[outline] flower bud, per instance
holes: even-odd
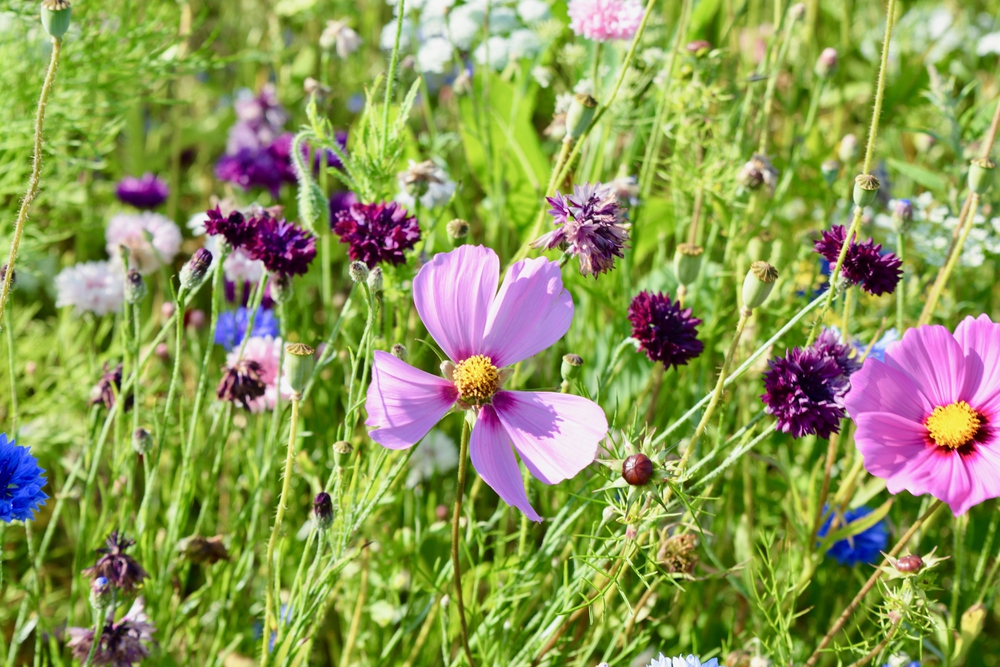
[[[677,246],[674,257],[674,263],[673,268],[678,281],[682,285],[690,285],[697,279],[700,269],[704,248],[692,243],[684,243]]]
[[[353,282],[358,283],[365,282],[369,275],[369,268],[363,261],[352,261],[349,267],[349,274]]]
[[[838,154],[840,162],[848,165],[852,163],[857,159],[859,152],[859,147],[857,138],[852,134],[847,134],[842,138]]]
[[[108,579],[102,576],[99,576],[91,581],[91,603],[94,609],[101,612],[107,608],[111,601],[112,597],[112,587]]]
[[[449,509],[445,504],[440,504],[435,507],[435,518],[439,521],[445,521],[449,514]]]
[[[590,124],[596,112],[597,102],[591,95],[583,93],[575,94],[567,113],[566,121],[567,137],[571,139],[576,139],[580,137]]]
[[[331,496],[325,492],[321,492],[314,498],[314,514],[317,525],[320,530],[328,530],[332,525],[334,517],[334,511]]]
[[[821,172],[824,179],[828,186],[833,185],[839,175],[840,163],[836,160],[831,159],[824,161],[821,165]]]
[[[880,185],[878,179],[874,176],[870,174],[859,174],[855,179],[855,183],[853,193],[853,200],[856,206],[863,208],[869,206],[875,202]]]
[[[765,246],[765,239],[760,236],[755,236],[746,241],[746,257],[751,262],[755,261],[760,258],[767,256],[767,250]]]
[[[273,276],[270,285],[271,289],[270,294],[274,302],[280,304],[288,302],[293,294],[293,287],[292,276],[288,274],[280,273]]]
[[[128,302],[134,304],[141,302],[145,297],[147,293],[146,285],[142,276],[137,269],[131,269],[126,273],[125,288],[125,297]]]
[[[44,0],[41,5],[41,21],[46,32],[52,37],[56,39],[61,39],[69,29],[71,18],[71,10],[70,3],[66,0]]]
[[[763,261],[754,261],[751,266],[745,278],[742,289],[742,296],[745,308],[752,310],[758,308],[765,302],[773,288],[774,284],[778,277],[778,272],[772,265]]]
[[[643,486],[649,483],[653,473],[653,463],[647,456],[641,453],[637,453],[628,457],[623,461],[622,468],[622,478],[629,484],[633,486]]]
[[[815,65],[815,71],[818,76],[825,79],[831,76],[836,70],[838,63],[838,53],[836,49],[829,47],[822,51]]]
[[[293,393],[293,400],[300,400],[302,392],[311,375],[315,365],[314,348],[302,343],[294,343],[285,345],[285,353],[283,365],[283,373]]]
[[[182,290],[190,292],[198,289],[205,280],[208,270],[212,263],[212,253],[204,248],[199,248],[180,271],[180,285]]]
[[[346,463],[353,452],[353,447],[346,441],[339,441],[333,444],[333,448],[335,461],[338,466],[342,466]]]
[[[376,267],[371,270],[367,278],[367,284],[372,293],[377,294],[381,292],[383,287],[383,272],[381,267]]]
[[[705,40],[693,40],[685,45],[686,50],[697,57],[702,57],[711,51],[712,47],[711,43]]]
[[[582,367],[584,363],[583,359],[578,355],[570,353],[563,356],[561,366],[561,376],[564,382],[571,382],[580,378],[582,371]]]
[[[924,562],[919,555],[911,554],[898,559],[895,564],[896,569],[900,572],[910,574],[918,572],[924,568]]]
[[[981,158],[972,160],[968,176],[968,182],[970,190],[976,194],[981,195],[987,192],[991,186],[997,164],[988,158]]]
[[[912,203],[907,199],[900,199],[895,202],[892,213],[891,222],[893,231],[900,233],[905,232],[909,227],[912,220],[913,210]]]
[[[153,448],[153,437],[145,428],[138,428],[133,432],[132,439],[132,448],[138,455],[143,456],[147,454]]]
[[[406,348],[403,344],[397,343],[392,346],[390,351],[392,355],[402,361],[406,361],[408,356],[408,352]]]
[[[460,241],[468,237],[470,226],[468,222],[460,218],[456,218],[446,224],[446,229],[449,236],[454,241]]]

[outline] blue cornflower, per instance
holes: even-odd
[[[219,315],[216,330],[215,343],[222,346],[228,351],[242,343],[247,327],[249,316],[249,309],[240,306],[235,312],[225,312]],[[279,333],[279,322],[271,310],[259,309],[254,321],[251,337],[277,337]]]
[[[0,519],[7,523],[34,519],[34,512],[40,508],[48,497],[42,490],[46,482],[43,469],[38,466],[37,460],[30,452],[29,448],[18,446],[4,433],[0,433]]]
[[[888,542],[888,529],[885,521],[881,520],[871,527],[852,537],[834,543],[826,553],[841,564],[851,566],[861,563],[874,563],[879,560],[881,552],[886,549]],[[873,509],[864,506],[847,510],[836,524],[838,529],[854,521],[871,513]],[[836,512],[830,512],[816,535],[821,538],[826,536],[836,515]],[[824,514],[829,510],[824,506]]]
[[[895,328],[890,328],[884,334],[872,347],[868,353],[866,358],[872,358],[884,363],[885,351],[890,344],[899,340],[899,334]],[[859,341],[852,343],[858,351],[859,355],[864,353],[868,346]]]

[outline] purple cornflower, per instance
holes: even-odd
[[[269,145],[257,148],[243,147],[234,152],[223,155],[217,164],[215,171],[217,178],[235,184],[247,191],[257,187],[266,189],[277,199],[282,184],[296,182],[290,156],[290,150],[292,138],[291,133],[280,136]]]
[[[787,351],[785,357],[772,359],[769,363],[771,369],[764,374],[765,393],[760,397],[765,405],[765,412],[776,417],[778,430],[799,438],[808,434],[815,434],[828,439],[831,433],[839,432],[840,421],[845,415],[843,399],[849,387],[849,383],[836,359],[820,349],[810,348],[795,348]]]
[[[166,183],[153,174],[147,172],[140,178],[129,176],[124,177],[117,185],[116,194],[119,200],[140,209],[153,209],[163,203],[169,195],[169,189]]]
[[[90,405],[103,404],[108,411],[114,407],[117,396],[121,390],[123,375],[123,365],[119,364],[111,369],[105,363],[102,379],[92,388],[90,399]],[[125,410],[129,411],[135,398],[130,393],[125,400]]]
[[[409,214],[406,209],[393,201],[374,204],[354,204],[348,209],[338,213],[333,224],[333,231],[341,237],[340,242],[349,244],[349,259],[363,261],[369,268],[373,268],[381,262],[397,265],[405,263],[404,251],[412,249],[421,236],[421,231],[417,219]]]
[[[110,609],[97,647],[93,654],[92,664],[116,667],[130,667],[148,657],[150,653],[148,645],[153,639],[152,635],[156,630],[144,612],[144,599],[140,597],[135,600],[129,611],[118,622],[114,622],[114,610]],[[95,637],[94,628],[70,627],[67,631],[70,637],[67,644],[75,658],[83,662],[91,653]]]
[[[818,336],[812,347],[817,351],[833,359],[840,369],[843,376],[848,377],[861,368],[861,364],[853,355],[853,348],[850,344],[841,342],[840,333],[833,329],[824,329]]]
[[[648,358],[654,362],[661,362],[666,366],[676,367],[684,365],[701,354],[704,348],[703,344],[697,337],[697,326],[703,321],[692,316],[692,309],[682,309],[679,303],[673,302],[668,294],[642,291],[632,299],[628,312],[628,318],[633,327],[632,337],[640,342],[639,349],[645,352]]]
[[[532,247],[545,249],[562,248],[567,252],[578,257],[582,274],[595,276],[610,271],[614,266],[614,257],[624,257],[623,250],[629,239],[626,213],[619,203],[616,191],[612,186],[599,183],[593,184],[575,185],[573,195],[564,195],[558,192],[547,200],[553,207],[549,212],[554,218],[556,228],[532,242]]]
[[[263,211],[250,219],[254,234],[245,249],[251,258],[262,262],[271,274],[294,275],[302,275],[308,271],[308,266],[316,254],[316,238],[308,232],[283,218],[273,217],[268,211]]]
[[[204,223],[206,234],[222,236],[233,249],[245,248],[254,236],[254,230],[252,226],[240,211],[235,210],[224,216],[218,204],[215,208],[206,212],[207,218]]]
[[[331,226],[336,222],[338,214],[343,211],[347,211],[352,206],[358,203],[357,195],[350,191],[336,191],[329,197],[329,203]]]
[[[852,240],[842,267],[842,274],[851,284],[860,285],[868,293],[877,296],[893,292],[901,277],[901,261],[892,253],[881,254],[882,246],[870,238],[862,244]],[[822,237],[815,242],[815,251],[835,266],[846,237],[846,231],[843,225],[835,225],[830,230],[823,232]]]
[[[113,531],[106,540],[106,546],[96,550],[101,555],[94,566],[83,570],[84,574],[90,576],[94,579],[101,577],[106,578],[110,584],[125,593],[129,593],[135,590],[148,575],[138,562],[130,555],[126,554],[125,550],[135,544],[134,540],[126,539],[123,534]]]

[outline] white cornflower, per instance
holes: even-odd
[[[120,213],[112,217],[106,229],[107,252],[113,258],[120,258],[119,246],[125,246],[131,251],[130,266],[137,269],[144,275],[156,271],[161,265],[170,264],[180,249],[182,238],[180,230],[176,224],[161,214],[145,211],[138,213]]]
[[[416,66],[418,71],[422,73],[431,73],[442,74],[446,71],[447,65],[454,59],[454,48],[446,37],[435,36],[423,41],[416,55]]]
[[[434,475],[446,473],[456,468],[458,463],[458,450],[454,441],[438,429],[434,429],[423,438],[414,450],[409,460],[410,469],[406,481],[406,487],[413,488],[421,482],[431,479]]]
[[[124,279],[121,267],[109,261],[93,261],[79,263],[73,266],[64,268],[54,279],[57,294],[56,307],[73,306],[76,313],[91,312],[99,316],[120,310],[124,297]]]
[[[519,27],[519,23],[516,12],[513,8],[500,6],[492,9],[489,15],[489,29],[492,34],[496,35],[509,33]]]
[[[703,663],[694,655],[672,657],[665,657],[661,652],[658,657],[650,661],[648,667],[718,667],[718,658],[713,658]]]
[[[346,20],[329,20],[319,39],[320,46],[325,50],[335,50],[339,58],[345,59],[358,50],[363,42],[358,33],[348,26]]]
[[[476,48],[474,55],[477,63],[488,66],[495,70],[501,70],[505,68],[509,60],[509,43],[506,38],[498,36],[492,36]]]
[[[471,48],[473,42],[481,30],[485,19],[485,11],[468,3],[454,8],[449,15],[449,36],[454,46],[464,51]]]
[[[548,4],[542,0],[521,0],[517,6],[517,12],[520,17],[525,23],[530,24],[541,22],[550,18],[551,14]]]
[[[518,29],[511,33],[509,39],[509,57],[513,59],[534,58],[538,53],[541,48],[541,43],[537,35],[534,31],[527,29]]]
[[[546,67],[540,65],[533,68],[530,73],[533,79],[543,88],[548,88],[551,84],[554,76],[552,70]]]
[[[395,200],[407,208],[412,208],[415,203],[415,197],[419,197],[420,205],[428,209],[446,204],[454,193],[456,186],[455,182],[451,180],[445,170],[430,160],[419,163],[411,160],[408,169],[399,173],[397,179],[400,191]]]
[[[380,48],[385,51],[391,51],[394,47],[397,25],[397,19],[393,19],[384,26],[380,36]],[[407,18],[403,21],[402,30],[400,36],[400,50],[405,51],[409,49],[413,37],[415,33],[415,29],[412,21]]]

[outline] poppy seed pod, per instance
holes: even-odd
[[[674,271],[679,283],[683,285],[690,285],[697,279],[700,269],[704,248],[692,243],[684,243],[677,246],[674,257]]]
[[[283,372],[293,392],[293,400],[301,400],[301,395],[312,373],[315,363],[314,355],[315,349],[302,343],[293,343],[285,345],[285,355],[283,365]]]
[[[855,179],[855,183],[853,193],[853,200],[856,206],[863,208],[871,205],[875,201],[880,185],[878,179],[874,176],[870,174],[860,174]]]
[[[68,30],[71,22],[71,8],[70,3],[66,0],[44,0],[41,5],[41,21],[46,32],[52,37],[56,39],[61,39]]]
[[[651,460],[645,455],[641,453],[637,453],[630,456],[625,459],[622,465],[622,476],[629,485],[636,486],[643,486],[649,483],[653,472],[653,465]]]
[[[392,346],[390,351],[393,356],[405,362],[408,356],[408,352],[406,348],[403,344],[397,343]]]
[[[569,382],[579,379],[584,362],[582,358],[578,355],[570,353],[563,356],[561,366],[561,376],[564,381]]]
[[[460,241],[468,236],[470,226],[468,222],[459,218],[455,218],[446,225],[446,229],[449,237],[456,241]]]
[[[755,261],[751,265],[743,283],[742,292],[744,307],[751,310],[758,308],[766,301],[778,277],[778,271],[770,264],[763,261]]]
[[[580,137],[590,124],[593,119],[596,112],[597,100],[590,95],[581,93],[575,95],[567,113],[566,121],[567,135],[568,139],[576,139]]]
[[[968,182],[970,190],[975,194],[982,195],[988,191],[992,183],[996,167],[996,163],[988,158],[972,159],[968,176]]]
[[[338,466],[342,466],[346,463],[353,452],[353,447],[346,441],[337,441],[333,446],[334,455],[335,461]]]

